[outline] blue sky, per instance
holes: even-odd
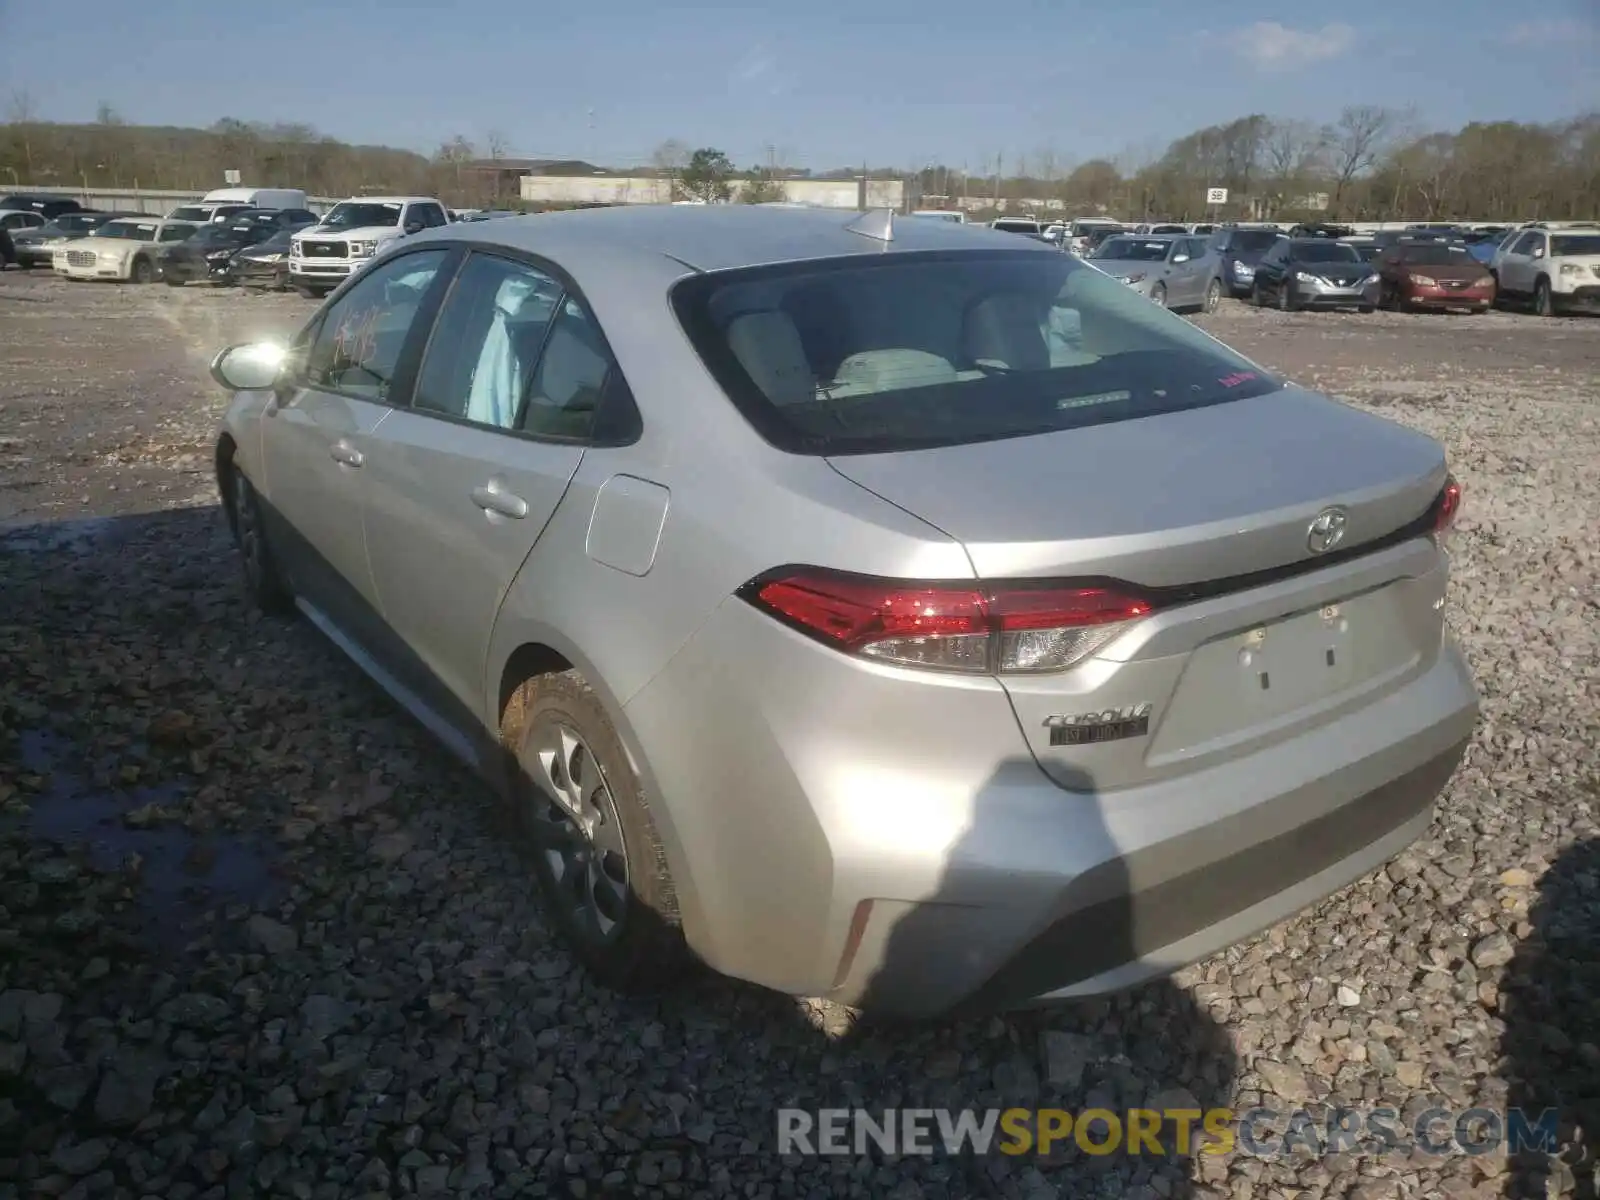
[[[1491,119],[1551,120],[1600,105],[1600,0],[1551,0],[1523,6],[1477,0],[1346,0],[1334,5],[1192,4],[1138,0],[1085,4],[1020,0],[990,5],[950,0],[755,0],[739,5],[647,0],[485,0],[461,5],[372,0],[238,2],[234,0],[0,0],[0,105],[22,89],[44,120],[91,121],[102,99],[138,123],[207,125],[221,116],[307,123],[334,137],[430,151],[456,132],[478,142],[498,130],[513,154],[641,163],[666,138],[719,147],[741,164],[764,160],[770,144],[782,160],[819,169],[862,162],[911,168],[935,159],[957,166],[1052,151],[1062,163],[1162,145],[1197,127],[1252,112],[1325,121],[1351,102],[1415,108],[1427,129]]]

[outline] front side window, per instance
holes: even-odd
[[[1020,436],[1154,415],[1271,392],[1279,382],[1101,271],[1063,255],[1005,252],[955,254],[907,254],[865,263],[852,259],[708,274],[687,279],[672,290],[674,308],[709,371],[758,431],[779,448],[805,454],[875,453]]]
[[[526,265],[483,254],[473,254],[458,273],[443,304],[419,374],[413,404],[417,408],[504,430],[515,428],[563,289],[553,278]]]
[[[400,256],[372,267],[325,312],[310,349],[304,374],[307,385],[378,401],[386,401],[404,344],[419,310],[448,254],[442,249]]]

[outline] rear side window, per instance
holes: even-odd
[[[780,449],[807,454],[870,453],[1007,438],[1176,411],[1274,391],[1279,382],[1101,271],[1062,254],[992,251],[915,254],[824,261],[695,276],[676,285],[671,296],[680,321],[713,376],[759,432]]]
[[[526,265],[475,253],[456,276],[436,322],[418,380],[413,404],[417,408],[499,429],[514,429],[562,290],[557,281]]]

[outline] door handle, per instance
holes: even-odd
[[[353,468],[363,466],[364,456],[346,441],[341,439],[330,447],[330,456],[336,461],[342,464]]]
[[[492,481],[488,484],[474,489],[472,493],[472,498],[475,504],[487,513],[493,513],[512,519],[521,519],[527,516],[528,506],[525,500],[504,490],[498,482]]]

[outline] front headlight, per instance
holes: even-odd
[[[352,257],[369,257],[374,254],[379,244],[377,241],[355,241],[350,243],[350,252]]]
[[[1559,265],[1559,273],[1563,275],[1574,275],[1583,274],[1584,268],[1582,265],[1574,263],[1563,263]]]
[[[1428,287],[1438,287],[1438,281],[1432,277],[1418,274],[1412,274],[1410,278],[1413,284]]]
[[[1313,283],[1318,282],[1317,277],[1309,273],[1301,271],[1296,271],[1294,277],[1296,281],[1307,283]]]
[[[257,261],[269,263],[274,263],[282,261],[285,256],[281,253],[272,253],[258,256]]]
[[[1379,282],[1379,276],[1375,273],[1370,273],[1361,282],[1361,286],[1365,287]]]
[[[1122,275],[1118,276],[1119,281],[1129,285],[1137,284],[1143,281],[1146,277],[1146,273],[1134,273],[1136,274]]]
[[[221,249],[208,252],[205,255],[206,259],[211,262],[224,261],[230,258],[234,252],[226,249]]]
[[[1233,262],[1233,272],[1236,277],[1245,278],[1253,277],[1255,270],[1254,266],[1238,261]]]

